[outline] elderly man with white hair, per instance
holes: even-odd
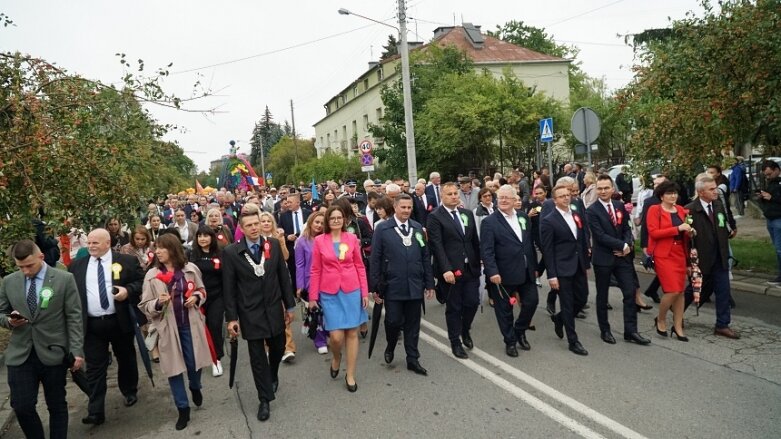
[[[434,208],[438,207],[442,202],[441,193],[440,195],[441,175],[437,172],[431,172],[429,177],[430,183],[425,190],[429,203]]]
[[[396,201],[395,200],[401,192],[401,187],[398,185],[394,183],[389,183],[391,184],[387,184],[385,191],[387,197],[389,197],[392,201]]]

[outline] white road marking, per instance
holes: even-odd
[[[470,360],[459,360],[458,362],[496,385],[552,419],[571,431],[585,438],[594,439],[606,439],[604,436],[575,420],[510,382],[498,376],[494,373],[486,368]],[[421,332],[419,337],[437,349],[450,356],[451,352],[450,347],[423,332]]]
[[[473,348],[470,353],[493,365],[562,404],[625,438],[638,439],[647,439],[644,435],[629,428],[549,386],[533,377],[519,370],[478,348]],[[570,418],[509,382],[498,377],[494,373],[470,360],[458,360],[458,362],[468,367],[529,404],[533,407],[575,432],[586,437],[602,437],[585,426]],[[450,346],[440,342],[427,334],[421,332],[420,337],[436,348],[451,356]],[[421,326],[446,339],[448,338],[447,332],[427,320],[421,319]],[[585,429],[583,433],[570,427],[570,423]],[[558,416],[563,416],[567,422],[560,420]],[[592,433],[597,436],[586,436]]]

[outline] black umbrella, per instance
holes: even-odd
[[[71,375],[74,382],[86,395],[90,395],[91,393],[86,375],[82,369],[74,371],[71,370]],[[64,346],[54,344],[47,347],[50,350],[55,347],[62,351],[64,356],[63,359],[63,366],[70,370],[73,366],[75,362],[75,358],[72,352],[67,352]]]
[[[369,343],[368,354],[368,358],[371,358],[372,353],[378,334],[379,328],[381,321],[381,316],[383,307],[382,303],[375,302],[373,307],[372,316],[371,333]]]
[[[232,388],[234,384],[236,368],[237,364],[238,348],[238,341],[237,337],[232,337],[230,340],[230,357],[229,380],[229,388],[233,389]]]
[[[155,387],[155,384],[153,375],[152,364],[146,344],[138,323],[138,320],[132,305],[129,304],[128,309],[129,309],[129,313],[134,330],[139,352],[150,380],[153,387]]]

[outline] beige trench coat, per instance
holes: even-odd
[[[159,268],[153,267],[147,273],[144,280],[142,297],[138,307],[148,318],[151,326],[157,330],[159,336],[158,341],[158,346],[160,354],[160,367],[165,377],[172,377],[187,372],[173,309],[170,303],[160,311],[154,309],[160,294],[166,291],[167,287],[161,280],[155,278],[159,272]],[[205,333],[205,318],[198,307],[187,308],[192,338],[196,370],[212,365],[212,360]],[[194,282],[196,286],[196,294],[202,294],[201,306],[205,301],[204,287],[200,270],[193,263],[187,263],[184,269],[185,280]]]

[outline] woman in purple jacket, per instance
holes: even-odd
[[[296,240],[295,247],[296,275],[296,284],[298,287],[296,291],[296,297],[309,302],[308,292],[312,259],[312,250],[314,238],[323,233],[325,217],[323,212],[316,212],[310,215],[302,232],[300,237]],[[319,327],[315,333],[314,344],[319,354],[328,354],[328,332]]]

